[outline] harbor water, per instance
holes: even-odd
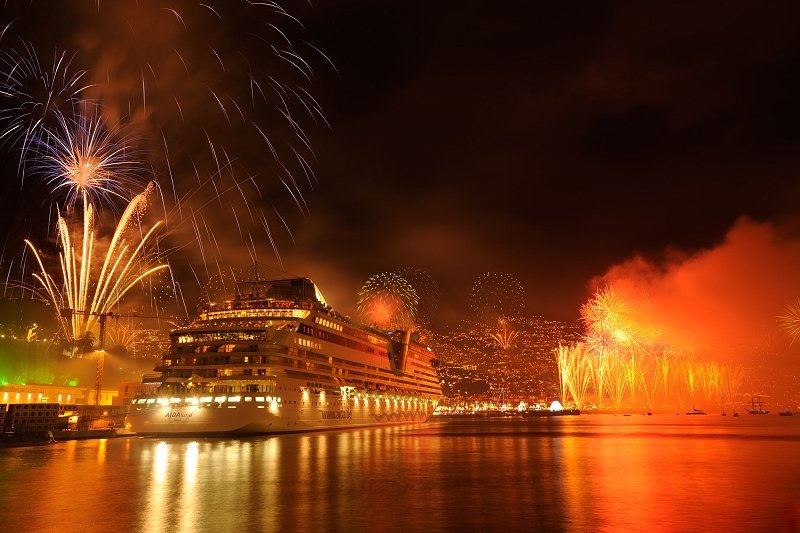
[[[0,514],[3,531],[25,532],[98,531],[192,532],[259,531],[368,532],[420,531],[800,531],[800,416],[638,415],[594,415],[536,419],[436,420],[419,425],[238,438],[159,439],[155,438],[121,438],[58,442],[44,446],[0,449]]]

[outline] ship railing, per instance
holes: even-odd
[[[274,374],[272,375],[259,375],[253,374],[249,375],[241,374],[234,374],[229,376],[219,375],[214,378],[217,381],[245,381],[249,380],[258,382],[268,380],[274,380],[275,378]]]
[[[131,404],[140,407],[179,407],[186,406],[190,407],[209,406],[225,404],[255,403],[260,404],[282,403],[282,398],[271,393],[263,392],[237,393],[214,393],[210,392],[199,395],[186,396],[181,394],[137,395],[131,400]]]

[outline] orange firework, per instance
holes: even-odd
[[[789,337],[792,344],[800,337],[800,297],[786,307],[782,315],[777,316],[779,326]]]
[[[597,291],[591,299],[580,308],[581,317],[591,333],[608,333],[621,340],[627,337],[626,328],[631,308],[629,300],[613,285],[607,285]]]
[[[359,292],[357,306],[358,312],[366,322],[387,329],[405,329],[413,326],[419,299],[415,290],[408,281],[395,272],[388,272],[374,275],[369,278]]]

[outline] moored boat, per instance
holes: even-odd
[[[751,398],[752,409],[744,408],[748,413],[752,415],[764,415],[769,414],[769,410],[764,410],[763,405],[762,396],[756,395]]]
[[[707,413],[701,409],[693,408],[692,411],[687,412],[684,414],[689,415],[706,415]]]
[[[15,433],[7,433],[0,436],[0,447],[19,447],[36,446],[53,444],[55,441],[52,431],[41,430],[43,431],[27,431]]]

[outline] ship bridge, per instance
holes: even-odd
[[[294,278],[290,279],[269,280],[259,279],[237,283],[234,304],[247,305],[248,307],[259,306],[275,301],[309,302],[327,306],[327,303],[316,285],[309,278]]]

